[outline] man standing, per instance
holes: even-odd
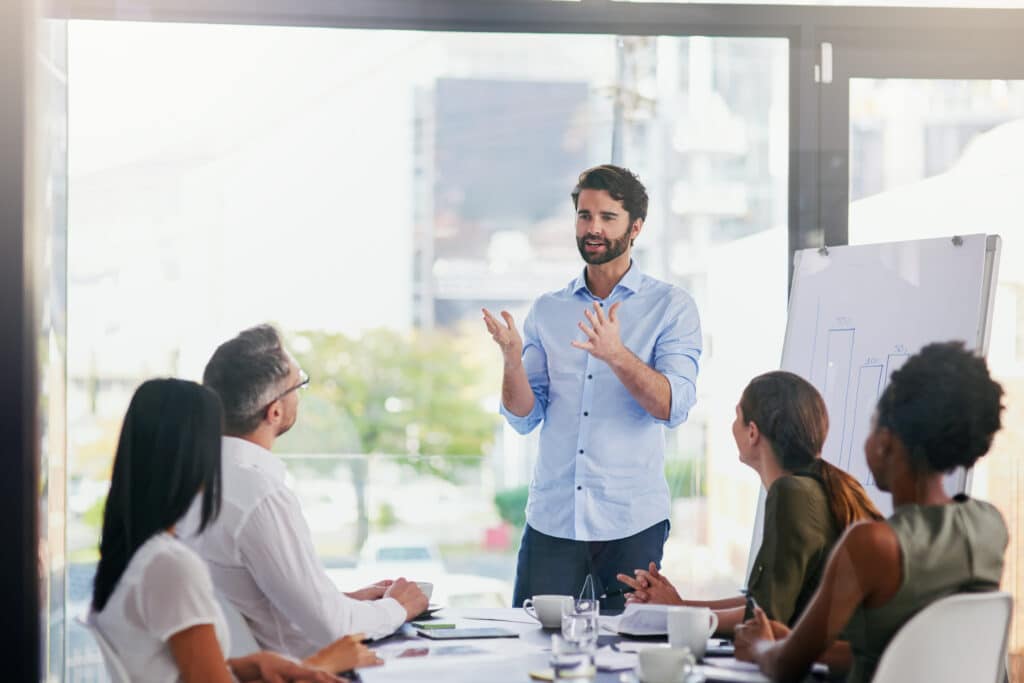
[[[311,381],[284,347],[277,331],[267,324],[248,329],[218,347],[204,371],[203,382],[220,396],[224,408],[225,432],[222,442],[222,506],[218,518],[200,534],[184,533],[184,540],[208,563],[216,590],[244,616],[261,648],[304,659],[339,638],[356,632],[375,637],[389,634],[427,608],[427,598],[415,584],[399,578],[343,595],[331,582],[317,556],[297,497],[285,483],[285,465],[271,451],[276,439],[296,423],[300,390]],[[199,497],[187,515],[183,530],[197,528]]]
[[[597,596],[612,591],[601,607],[621,608],[624,603],[615,574],[660,562],[669,528],[670,498],[664,474],[664,426],[675,427],[684,421],[695,401],[695,385],[702,345],[699,318],[693,299],[681,289],[642,274],[631,258],[631,249],[645,222],[648,202],[647,192],[636,176],[622,167],[603,165],[583,171],[571,195],[576,209],[576,242],[586,267],[566,288],[540,296],[525,319],[521,338],[510,313],[502,310],[503,323],[484,309],[485,326],[502,350],[504,365],[501,412],[516,431],[526,434],[542,422],[539,456],[531,483],[513,598],[515,606],[535,594],[578,594],[587,575],[593,576]]]

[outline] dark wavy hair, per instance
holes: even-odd
[[[200,531],[217,517],[221,503],[221,445],[222,411],[219,399],[214,392],[193,382],[174,379],[158,379],[144,382],[133,395],[123,423],[114,463],[110,488],[105,506],[100,545],[100,558],[94,583],[92,607],[96,611],[102,611],[134,554],[147,540],[178,522],[187,511],[198,493],[202,492]]]
[[[747,424],[754,422],[763,437],[768,440],[782,468],[788,472],[804,470],[822,483],[834,518],[840,530],[859,520],[881,520],[882,516],[857,479],[820,457],[829,429],[827,409],[823,399],[813,385],[797,375],[783,371],[774,371],[757,376],[747,385],[740,399],[740,409]]]
[[[636,219],[646,219],[648,208],[648,195],[644,186],[636,175],[628,169],[610,164],[604,164],[586,170],[581,173],[571,195],[574,207],[578,207],[579,194],[584,189],[606,190],[613,199],[621,201],[629,216],[630,228]]]
[[[264,416],[262,410],[281,389],[280,385],[290,371],[289,362],[280,334],[272,325],[263,324],[245,330],[218,347],[204,369],[203,384],[217,392],[223,405],[226,434],[237,436],[249,434],[259,426]]]
[[[931,343],[923,348],[892,375],[891,381],[879,399],[877,410],[877,424],[895,433],[906,447],[914,464],[935,472],[948,472],[959,466],[970,467],[989,450],[995,433],[1001,428],[1001,420],[1003,388],[991,377],[985,360],[966,350],[962,342]]]

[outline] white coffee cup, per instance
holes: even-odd
[[[718,615],[707,607],[672,606],[667,609],[668,640],[671,648],[686,648],[699,660],[703,658],[706,648],[708,639],[714,632],[718,624]]]
[[[562,624],[563,605],[571,604],[573,600],[572,596],[560,595],[537,595],[524,601],[523,610],[530,616],[540,622],[544,628],[560,628]]]
[[[433,583],[426,581],[415,581],[415,583],[425,595],[429,601],[432,595],[433,587]]]
[[[690,672],[694,664],[694,657],[687,648],[653,647],[641,650],[638,654],[640,680],[644,683],[681,683],[685,674]]]

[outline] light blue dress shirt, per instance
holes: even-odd
[[[634,263],[606,299],[600,300],[589,291],[583,272],[564,289],[545,294],[535,302],[523,324],[523,362],[535,399],[531,413],[520,418],[501,406],[501,412],[516,431],[524,435],[542,423],[539,454],[530,487],[526,518],[532,528],[550,536],[581,541],[604,541],[626,538],[670,517],[670,497],[664,474],[664,426],[674,427],[684,422],[696,399],[696,383],[702,346],[700,322],[695,302],[684,290],[644,275]],[[576,324],[585,320],[584,309],[599,301],[606,313],[613,303],[622,302],[617,311],[622,341],[635,355],[667,378],[672,389],[669,420],[657,420],[636,401],[606,363],[569,343],[587,340]]]

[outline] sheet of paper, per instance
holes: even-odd
[[[602,671],[620,671],[633,669],[637,666],[638,658],[636,653],[616,651],[609,646],[605,646],[598,649],[595,655],[595,663],[598,669]]]
[[[533,619],[520,608],[460,608],[454,611],[441,610],[437,616],[447,618],[449,614],[462,619],[469,619],[479,621],[496,621],[534,625],[538,625],[537,621]]]
[[[756,666],[752,670],[744,668],[740,668],[729,666],[719,666],[722,662],[716,661],[716,665],[697,665],[696,670],[707,678],[728,683],[771,683],[770,679],[759,672]],[[741,662],[735,662],[738,664],[746,664]]]
[[[644,636],[667,635],[667,605],[653,605],[632,603],[627,605],[623,614],[614,621],[607,622],[619,633],[627,635]]]

